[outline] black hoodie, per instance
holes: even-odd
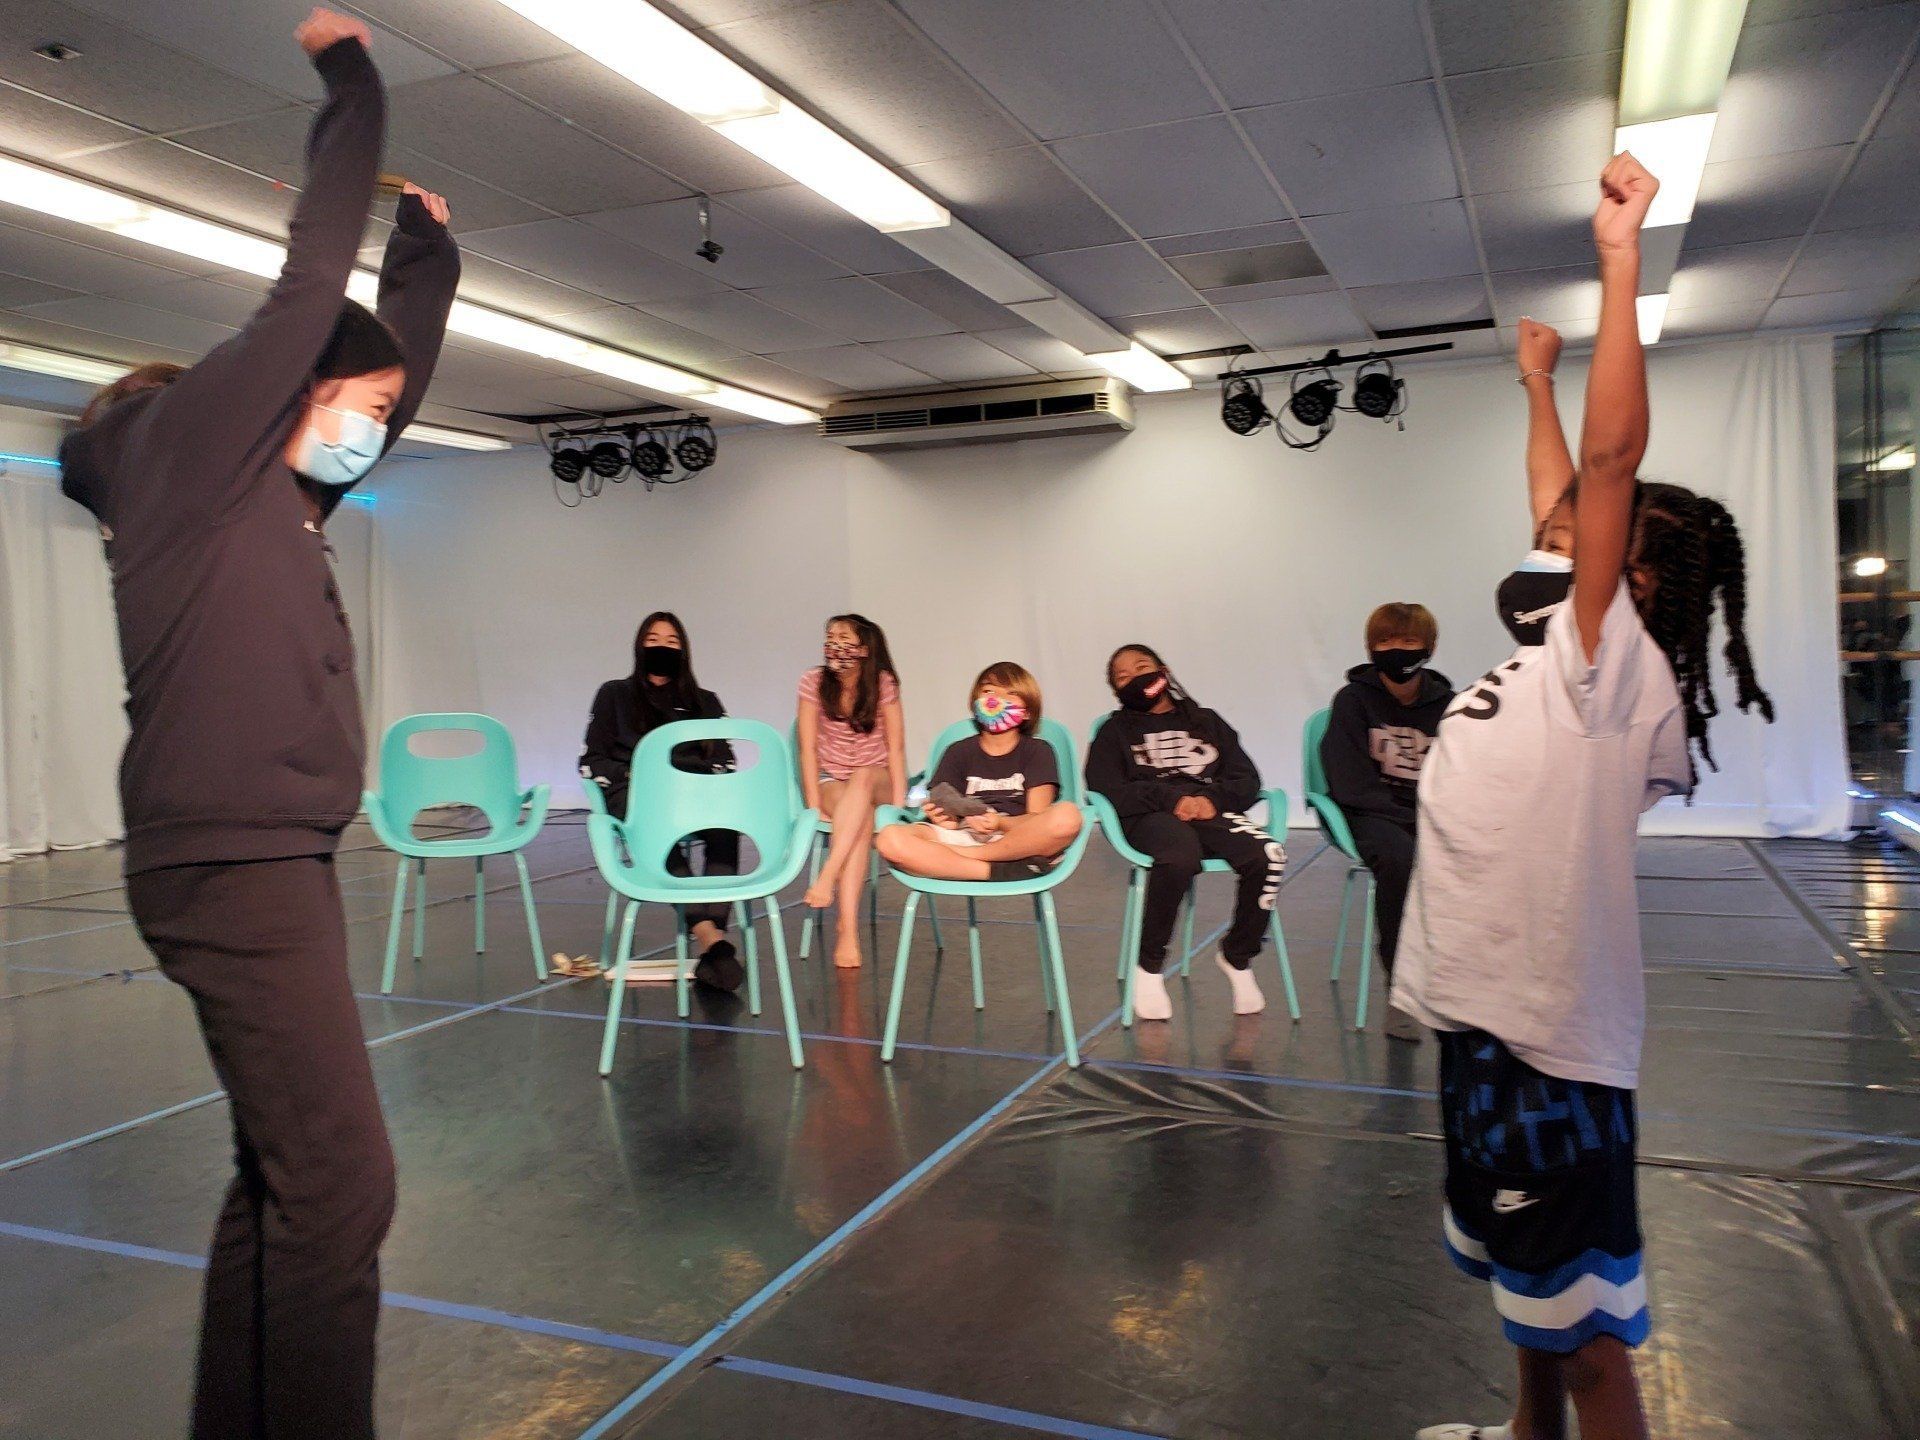
[[[285,267],[246,327],[168,385],[123,400],[61,445],[62,490],[98,518],[107,537],[132,732],[120,767],[128,874],[171,866],[329,854],[359,806],[365,747],[348,624],[321,533],[282,451],[304,411],[306,389],[337,319],[370,208],[383,137],[386,98],[377,72],[359,42],[343,39],[314,59],[329,93],[309,136],[307,184],[294,211]],[[378,314],[393,328],[407,361],[405,389],[387,424],[390,445],[415,415],[433,371],[459,272],[458,249],[416,196],[403,197],[380,276]]]
[[[1416,820],[1416,786],[1421,765],[1454,692],[1447,678],[1430,668],[1420,671],[1421,683],[1413,704],[1404,706],[1388,691],[1375,665],[1358,665],[1348,672],[1348,684],[1335,695],[1321,753],[1329,794],[1348,814],[1373,815],[1411,826]]]
[[[626,677],[603,683],[594,699],[579,761],[580,775],[601,785],[612,812],[623,815],[633,752],[646,735],[662,724],[691,719],[717,719],[727,714],[715,692],[695,687],[690,705],[675,700],[671,686],[658,687],[657,704],[648,703],[639,687],[648,683],[644,678]],[[670,760],[676,769],[699,772],[729,769],[734,761],[731,747],[725,742],[693,742],[675,747]]]
[[[1243,813],[1260,799],[1260,777],[1254,762],[1245,753],[1234,730],[1215,712],[1194,705],[1195,724],[1179,708],[1167,714],[1144,713],[1123,708],[1114,710],[1090,744],[1085,770],[1087,788],[1108,798],[1121,820],[1172,809],[1183,796],[1206,795],[1221,813]]]

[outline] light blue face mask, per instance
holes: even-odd
[[[379,459],[384,449],[387,431],[385,425],[360,412],[316,405],[316,409],[324,410],[339,417],[339,439],[334,442],[322,441],[312,424],[308,425],[298,445],[292,469],[314,482],[331,487],[346,487],[363,478]]]
[[[1562,574],[1572,573],[1573,558],[1534,548],[1517,568],[1520,573],[1539,573]]]

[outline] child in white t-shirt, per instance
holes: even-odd
[[[1691,743],[1711,765],[1706,724],[1717,711],[1709,675],[1710,621],[1719,600],[1741,709],[1773,710],[1754,676],[1744,632],[1745,563],[1734,519],[1716,500],[1634,478],[1647,438],[1646,377],[1635,317],[1640,229],[1658,182],[1628,154],[1608,164],[1595,223],[1603,309],[1589,380],[1578,480],[1567,490],[1574,528],[1572,600],[1552,609],[1541,637],[1456,697],[1420,777],[1418,854],[1393,984],[1393,1002],[1441,1033],[1441,1104],[1447,1146],[1445,1242],[1460,1267],[1489,1283],[1508,1338],[1519,1348],[1520,1384],[1512,1427],[1439,1426],[1420,1431],[1420,1440],[1561,1440],[1570,1397],[1583,1440],[1643,1440],[1647,1433],[1628,1351],[1649,1332],[1635,1191],[1634,1104],[1645,1010],[1634,867],[1638,815],[1660,797],[1692,789]]]

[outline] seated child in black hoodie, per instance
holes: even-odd
[[[1215,961],[1229,979],[1235,1014],[1259,1013],[1266,1003],[1249,965],[1260,951],[1284,871],[1284,846],[1244,814],[1261,796],[1260,775],[1232,729],[1216,712],[1198,706],[1176,683],[1156,651],[1138,644],[1123,646],[1109,658],[1106,678],[1120,703],[1089,746],[1086,786],[1111,801],[1128,843],[1153,858],[1144,901],[1134,994],[1136,1014],[1143,1020],[1169,1020],[1172,1006],[1161,973],[1178,910],[1205,858],[1224,858],[1240,877],[1235,910]]]
[[[1329,793],[1343,810],[1362,859],[1373,873],[1380,956],[1389,978],[1392,973],[1402,914],[1415,856],[1417,783],[1424,759],[1453,694],[1449,680],[1426,666],[1437,643],[1437,622],[1423,605],[1391,602],[1374,609],[1365,627],[1369,661],[1348,671],[1346,686],[1335,695],[1321,753]],[[1394,1007],[1386,1019],[1387,1035],[1417,1043],[1422,1032],[1413,1019]]]

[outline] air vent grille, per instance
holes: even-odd
[[[826,415],[820,422],[819,434],[826,436],[885,433],[994,422],[1007,422],[1043,417],[1112,412],[1113,407],[1110,392],[1104,389],[1049,396],[1018,396],[1005,399],[917,408]]]

